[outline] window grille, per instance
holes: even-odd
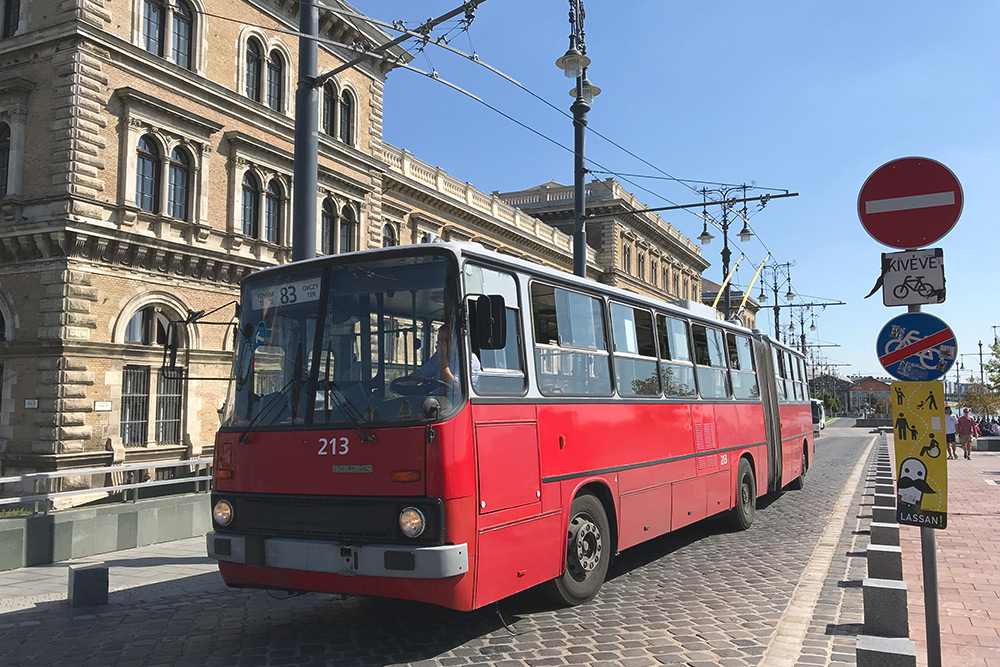
[[[158,373],[155,430],[155,440],[158,445],[180,444],[182,399],[183,391],[184,373],[182,369],[173,369],[168,376],[161,371]]]
[[[150,368],[146,366],[130,366],[123,368],[122,399],[120,434],[125,447],[136,447],[145,445],[148,421]]]

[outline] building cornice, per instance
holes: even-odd
[[[91,229],[71,226],[64,228],[43,228],[33,225],[18,229],[4,228],[0,241],[0,263],[23,272],[25,265],[34,262],[42,263],[57,259],[89,261],[97,265],[143,271],[151,275],[167,276],[213,284],[235,285],[252,271],[270,266],[269,263],[210,253],[197,253],[188,246],[166,243],[160,238],[152,245],[150,239],[123,233],[110,233],[104,229]]]

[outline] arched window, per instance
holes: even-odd
[[[632,268],[631,259],[631,249],[628,245],[623,248],[623,270],[627,273],[631,273]]]
[[[395,228],[392,224],[387,223],[383,226],[382,233],[382,248],[398,246],[398,240]]]
[[[345,90],[341,96],[339,108],[340,120],[339,137],[344,143],[351,144],[353,140],[354,124],[354,103],[350,93]]]
[[[337,92],[332,82],[327,82],[324,86],[323,90],[322,113],[321,121],[322,131],[329,136],[333,136],[335,129],[335,122],[334,117],[337,101]]]
[[[653,286],[657,286],[659,274],[658,273],[658,266],[656,260],[651,260],[650,265],[650,279]]]
[[[340,239],[339,252],[343,253],[355,250],[355,221],[354,214],[350,207],[346,206],[342,208],[340,223]]]
[[[675,270],[673,283],[674,289],[674,293],[680,298],[680,280],[679,275]]]
[[[184,150],[174,149],[171,153],[169,165],[169,188],[168,215],[180,220],[189,220],[190,166],[190,158]]]
[[[265,240],[276,244],[280,242],[282,209],[281,190],[276,180],[272,180],[268,183],[265,198]]]
[[[252,173],[248,172],[243,176],[242,187],[242,230],[244,235],[253,238],[257,238],[259,233],[259,212],[260,186],[256,177]]]
[[[162,0],[144,0],[143,5],[142,31],[143,47],[149,52],[159,56],[163,56],[163,36],[165,13],[165,8]]]
[[[20,0],[7,0],[4,8],[2,32],[2,37],[7,38],[15,35],[18,27],[19,19]]]
[[[145,136],[139,139],[137,147],[137,172],[136,203],[140,209],[154,213],[159,212],[160,157],[158,148],[150,136]]]
[[[666,267],[664,267],[663,272],[663,276],[662,285],[665,290],[669,288],[669,269]]]
[[[10,127],[5,123],[0,123],[0,197],[6,197],[8,188],[8,177],[10,161],[10,156],[11,134]]]
[[[257,40],[251,39],[247,42],[246,65],[246,93],[249,98],[256,101],[261,101],[261,76],[263,60],[263,51]]]
[[[169,320],[153,306],[149,306],[138,311],[131,318],[125,330],[125,343],[155,346],[161,346],[166,342]]]
[[[172,37],[173,41],[172,48],[173,59],[176,64],[186,69],[192,69],[192,58],[194,13],[184,1],[178,0],[173,12],[172,20],[173,24]]]
[[[645,279],[645,255],[639,252],[638,257],[638,277],[641,279]]]
[[[284,73],[284,61],[281,55],[278,51],[272,51],[268,60],[267,69],[267,105],[274,110],[279,111],[282,109],[282,88]]]
[[[321,252],[328,255],[333,253],[333,235],[335,227],[335,218],[336,216],[334,206],[330,200],[324,200],[321,215]]]

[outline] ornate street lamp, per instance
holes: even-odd
[[[591,62],[586,53],[584,22],[585,12],[582,0],[569,0],[570,7],[569,18],[571,28],[569,50],[556,61],[556,65],[565,72],[566,77],[576,79],[576,86],[569,94],[576,98],[571,107],[574,129],[574,274],[586,278],[586,233],[585,186],[584,181],[586,172],[585,161],[585,131],[587,124],[587,114],[594,99],[600,92],[600,88],[591,84],[587,78],[587,68]]]

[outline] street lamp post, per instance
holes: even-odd
[[[744,225],[738,236],[743,243],[749,241],[754,235],[748,224],[746,197],[747,185],[742,185],[737,187],[726,187],[714,190],[702,189],[703,201],[703,210],[702,214],[704,225],[702,234],[697,237],[703,246],[709,244],[714,237],[708,230],[707,197],[709,193],[718,193],[721,197],[722,216],[721,227],[723,236],[722,263],[722,281],[726,283],[723,292],[724,314],[727,321],[731,315],[731,281],[725,281],[729,274],[731,253],[728,243],[729,213],[733,203],[731,194],[741,188],[743,195],[742,199],[743,203],[742,213],[734,212],[742,218]]]
[[[587,115],[594,97],[600,93],[600,89],[592,85],[587,78],[587,68],[591,61],[586,55],[584,24],[585,11],[582,0],[569,0],[570,9],[569,18],[571,27],[570,46],[567,52],[556,61],[556,65],[565,72],[566,77],[576,79],[576,87],[569,93],[576,98],[571,107],[574,129],[574,274],[586,278],[586,239],[585,176],[586,172],[585,159],[585,132],[587,124]]]
[[[761,303],[766,302],[768,298],[764,288],[767,272],[770,271],[772,280],[771,285],[774,296],[774,327],[775,335],[779,342],[781,329],[779,319],[780,307],[778,295],[779,289],[787,284],[788,288],[784,298],[790,302],[795,296],[791,286],[790,268],[794,264],[791,262],[764,265],[761,276],[761,290],[757,300]]]

